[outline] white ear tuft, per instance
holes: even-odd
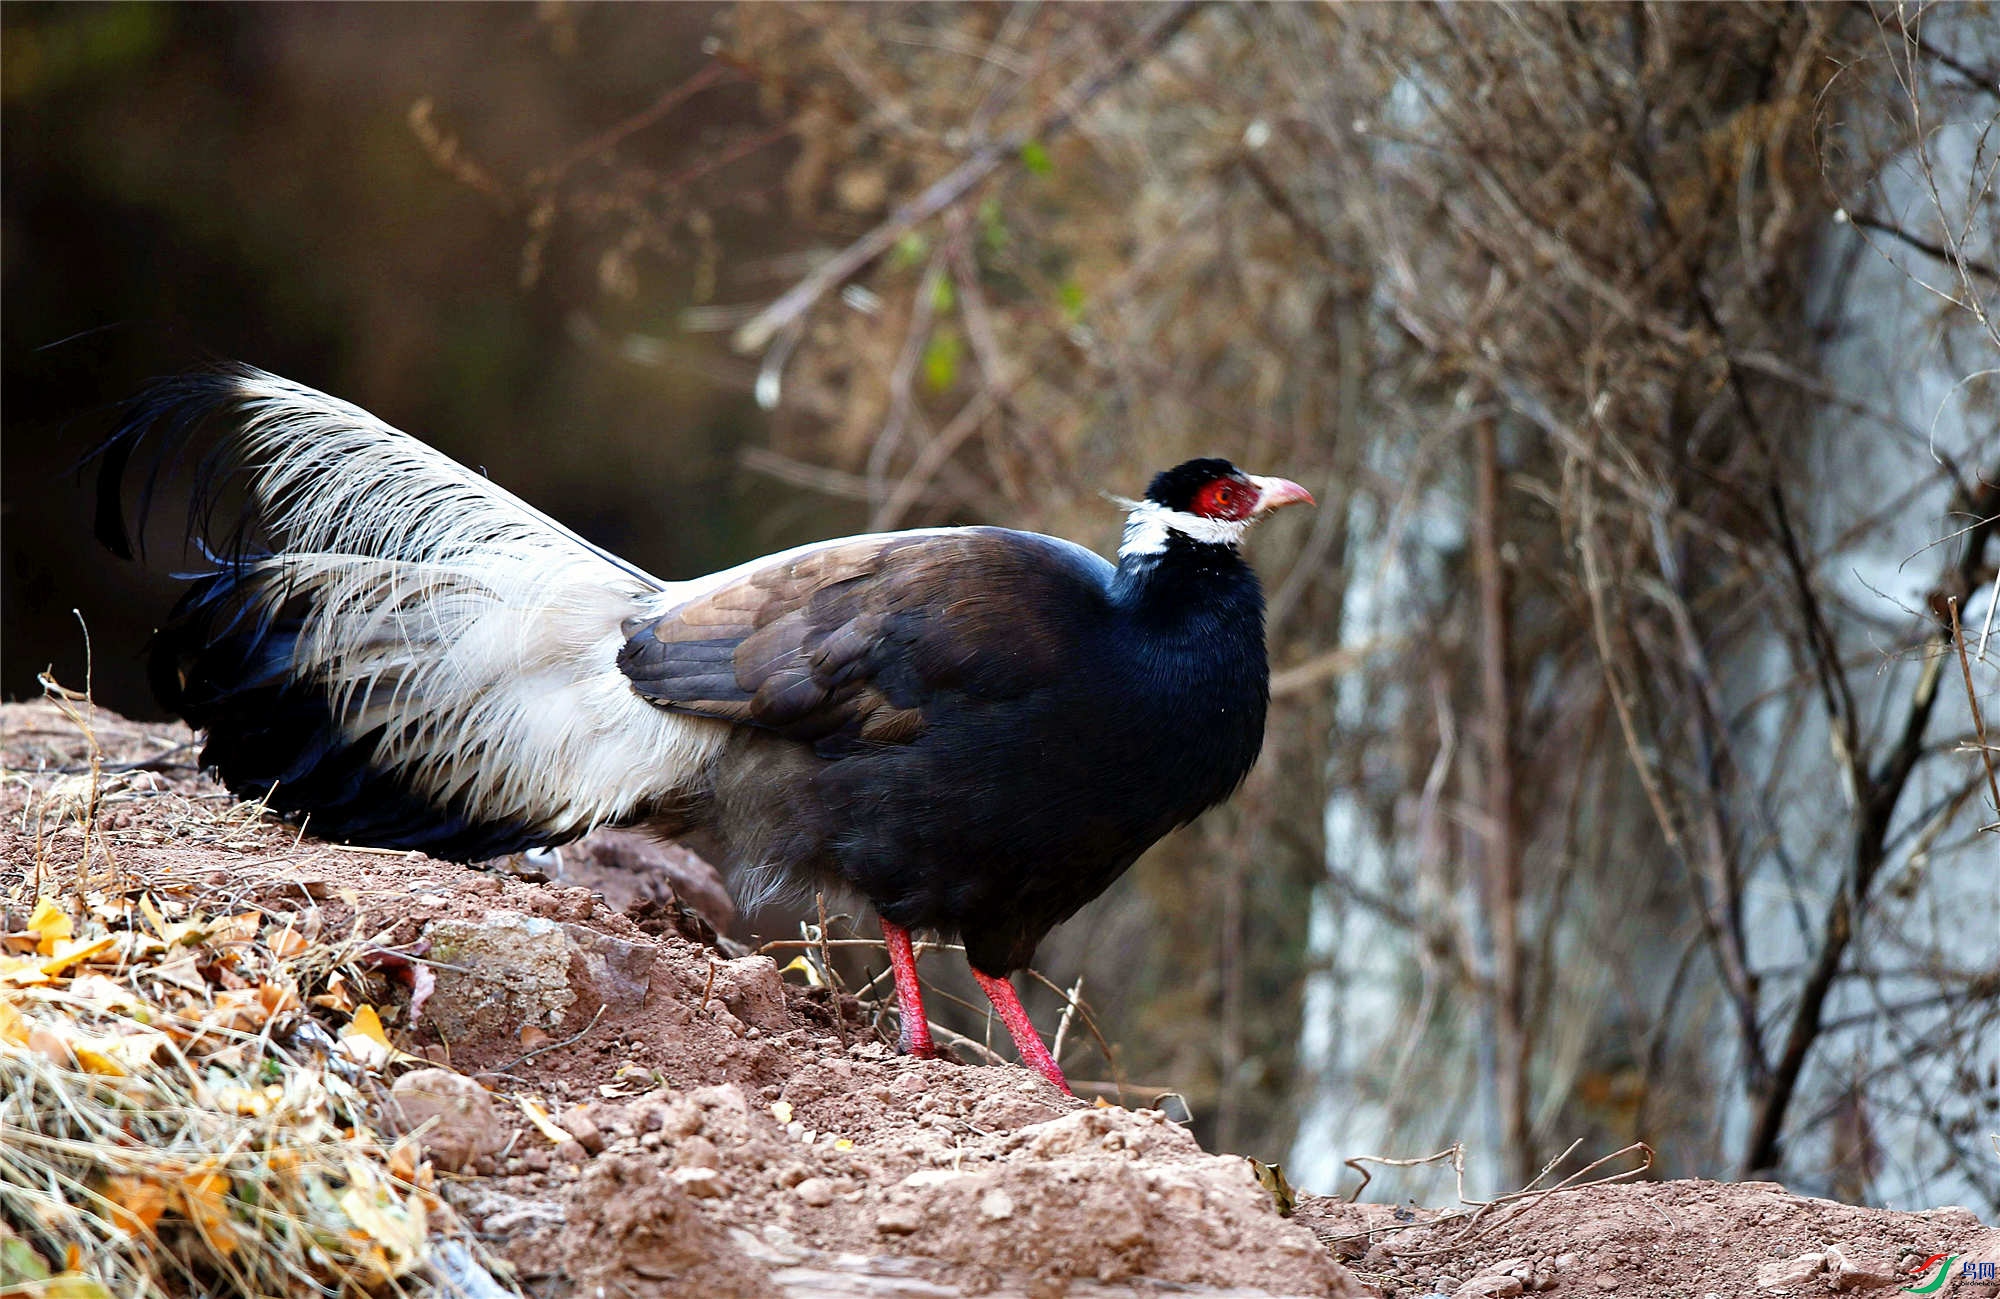
[[[1173,510],[1154,501],[1131,502],[1119,551],[1120,560],[1158,555],[1165,552],[1173,536],[1178,535],[1198,544],[1236,546],[1249,528],[1250,520],[1226,520],[1205,518],[1188,512]]]

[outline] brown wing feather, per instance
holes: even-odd
[[[1062,542],[1000,529],[963,529],[942,533],[860,538],[759,567],[628,630],[619,665],[639,692],[663,707],[765,728],[799,740],[901,744],[923,734],[926,705],[940,689],[995,698],[1021,693],[1063,669],[1068,613],[1101,597],[1109,564]]]

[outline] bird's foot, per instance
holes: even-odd
[[[900,1016],[900,1049],[903,1054],[925,1059],[937,1058],[938,1054],[923,1005],[914,952],[908,930],[885,919],[881,924],[891,963]]]
[[[975,968],[972,973],[1008,1028],[1023,1063],[1039,1073],[1065,1095],[1074,1095],[1061,1069],[1034,1027],[1010,981],[986,975]]]

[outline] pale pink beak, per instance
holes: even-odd
[[[1298,504],[1316,505],[1316,501],[1308,491],[1297,483],[1282,478],[1248,475],[1248,480],[1259,489],[1260,494],[1253,515],[1261,515],[1284,506]]]

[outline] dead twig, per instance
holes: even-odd
[[[1013,133],[981,149],[873,229],[821,265],[735,333],[732,342],[737,351],[752,352],[762,349],[776,334],[806,312],[828,292],[893,246],[903,234],[962,198],[1005,162],[1018,158],[1025,144],[1045,141],[1063,132],[1088,105],[1139,68],[1147,57],[1165,45],[1200,9],[1202,0],[1180,0],[1159,9],[1113,60],[1074,81],[1033,127]]]

